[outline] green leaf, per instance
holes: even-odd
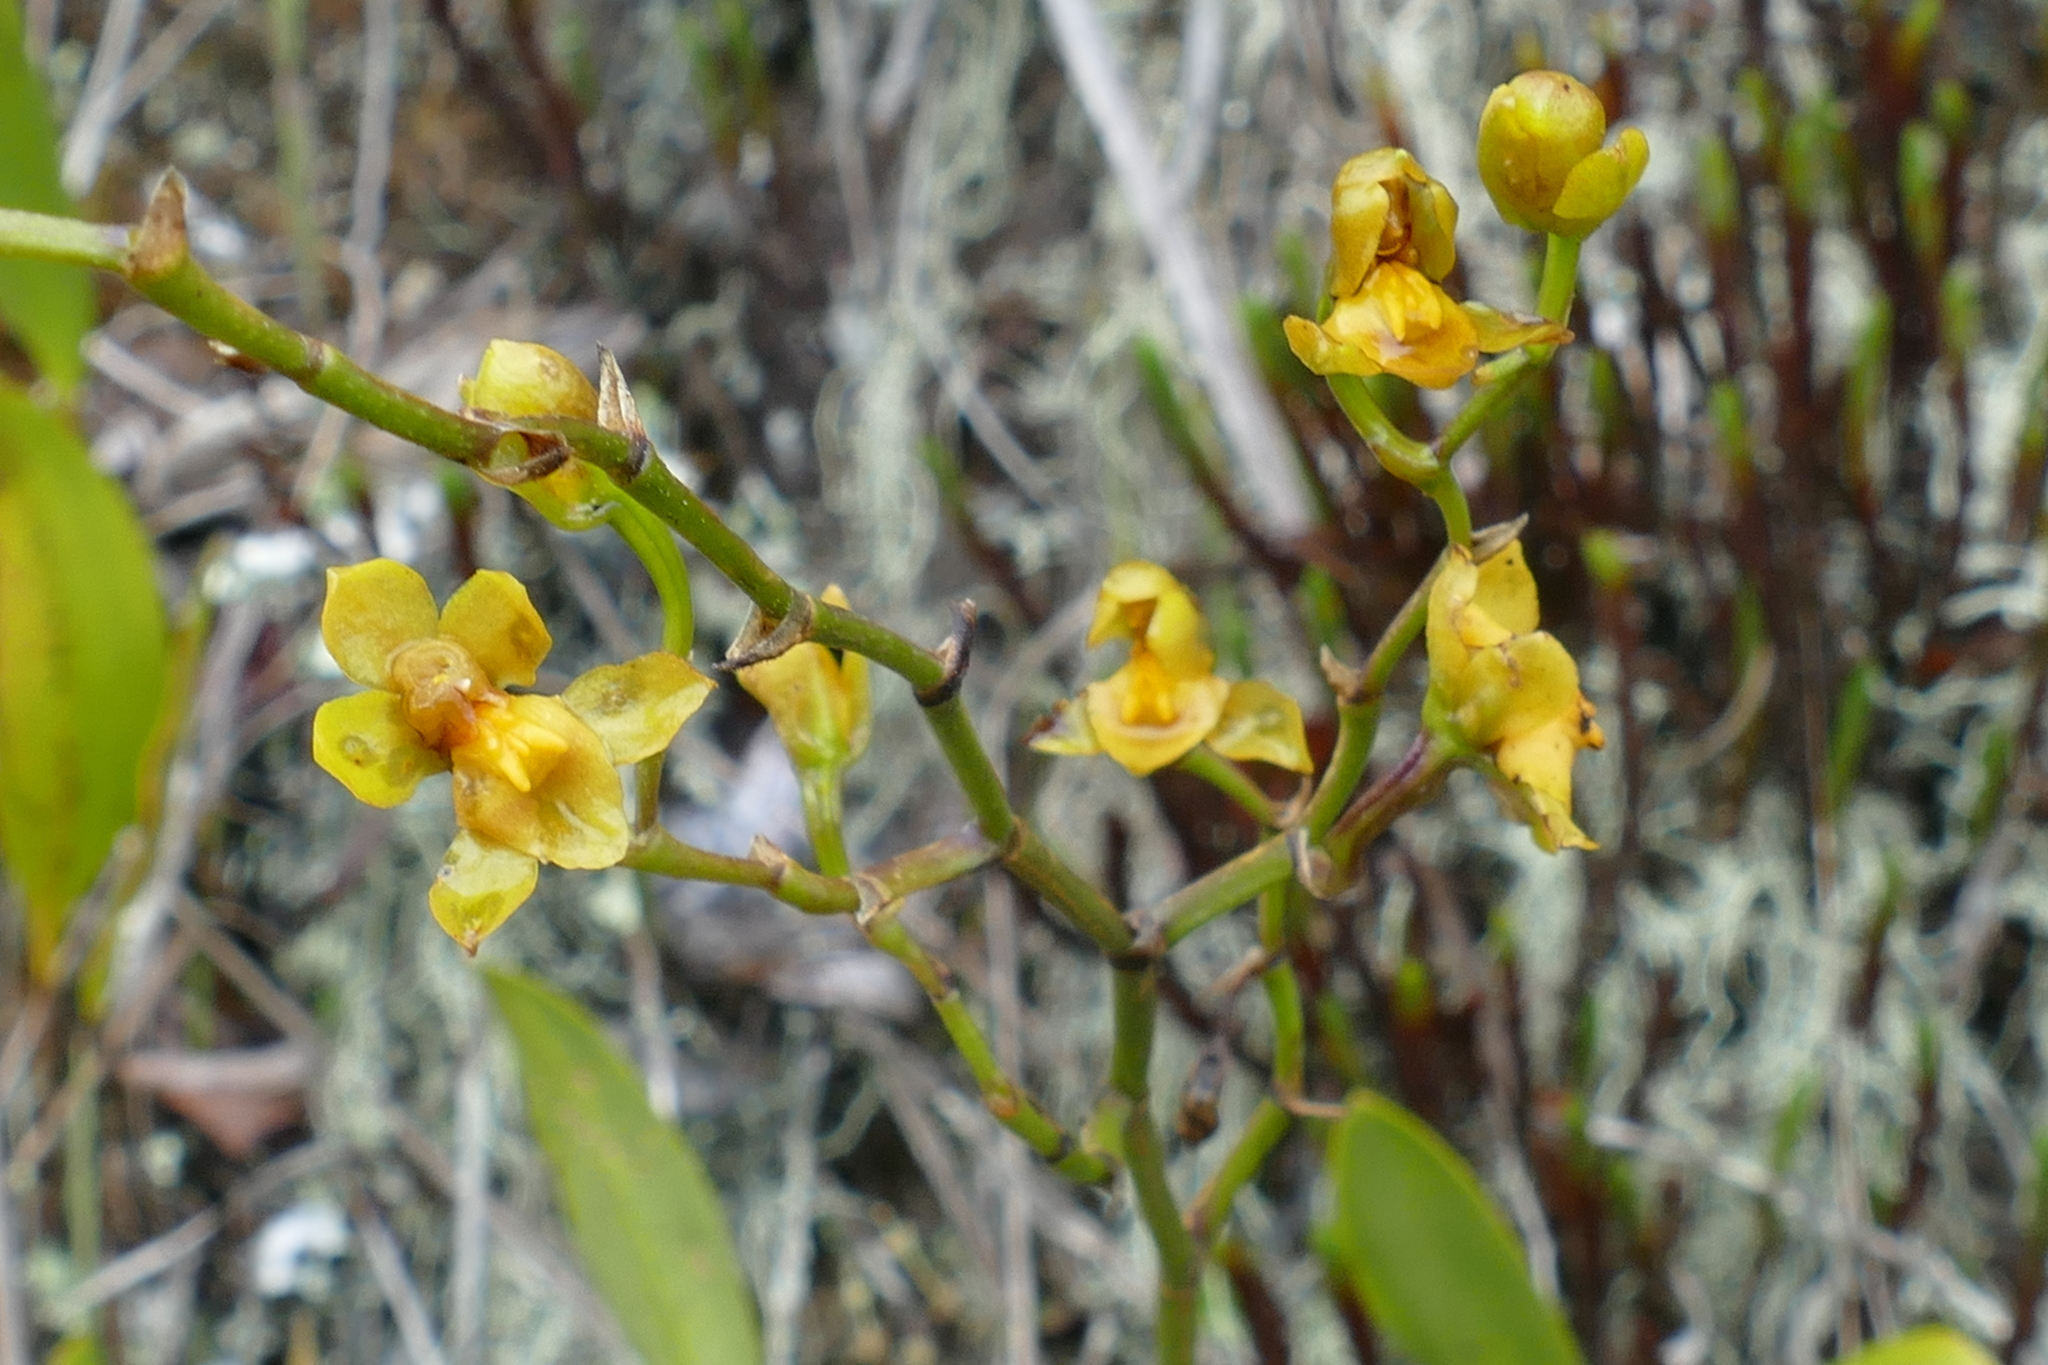
[[[639,1075],[580,1005],[530,978],[491,971],[487,982],[518,1047],[531,1127],[554,1172],[562,1213],[592,1281],[614,1311],[645,1365],[746,1365],[762,1358],[754,1304],[739,1268],[722,1207],[701,1162],[679,1132],[650,1111]]]
[[[0,382],[0,774],[0,852],[26,904],[31,970],[45,980],[73,904],[92,882],[118,830],[135,814],[138,765],[157,713],[165,675],[165,629],[148,542],[119,485],[92,469],[85,444],[66,420],[37,406],[18,389]]]
[[[106,1365],[106,1355],[97,1337],[88,1333],[65,1338],[45,1357],[44,1365]]]
[[[67,216],[75,212],[59,183],[56,129],[45,100],[42,83],[25,56],[19,0],[0,0],[0,149],[0,207]],[[15,333],[41,372],[64,393],[75,387],[85,372],[79,343],[95,321],[91,273],[80,267],[25,260],[0,260],[0,322]]]
[[[1978,1343],[1946,1325],[1928,1325],[1911,1329],[1873,1343],[1846,1357],[1839,1358],[1835,1365],[1995,1365],[1995,1358]]]
[[[1342,1270],[1349,1275],[1375,1324],[1417,1365],[1583,1365],[1583,1360],[1558,1311],[1535,1294],[1517,1242],[1467,1163],[1418,1117],[1383,1096],[1355,1093],[1330,1142],[1329,1161],[1337,1192],[1332,1230]]]

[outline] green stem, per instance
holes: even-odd
[[[955,983],[952,972],[926,950],[895,916],[880,916],[861,924],[871,943],[903,964],[925,991],[955,1047],[973,1075],[986,1108],[1057,1171],[1080,1184],[1104,1184],[1114,1177],[1114,1168],[1101,1154],[1083,1150],[1002,1068],[993,1049]]]
[[[1364,1085],[1366,1067],[1343,1002],[1327,984],[1315,999],[1315,1010],[1322,1055],[1327,1063],[1338,1073],[1348,1088]]]
[[[1159,927],[1168,946],[1178,943],[1191,933],[1284,881],[1293,873],[1292,855],[1285,837],[1275,835],[1163,899],[1145,913],[1146,922]]]
[[[1396,477],[1420,487],[1440,468],[1439,459],[1427,445],[1406,435],[1385,414],[1374,399],[1364,380],[1357,375],[1334,374],[1326,376],[1329,389],[1345,414],[1383,468]]]
[[[860,894],[851,881],[812,872],[784,856],[779,859],[743,858],[709,852],[683,843],[657,826],[640,834],[621,865],[633,870],[677,880],[694,880],[757,888],[806,913],[826,915],[854,913],[860,906]]]
[[[1260,897],[1258,920],[1260,944],[1272,963],[1262,977],[1274,1024],[1273,1089],[1283,1100],[1301,1097],[1305,1078],[1305,1027],[1300,990],[1288,953],[1287,908],[1289,885],[1281,884],[1268,888]]]
[[[1110,902],[1050,849],[1029,825],[1018,819],[1014,824],[1013,845],[1003,860],[1005,868],[1088,936],[1108,956],[1115,958],[1132,950],[1137,936]]]
[[[128,230],[0,207],[0,257],[79,265],[121,274],[128,258]]]
[[[852,869],[843,837],[843,773],[836,766],[798,765],[800,795],[815,861],[821,874],[831,877],[846,877]]]
[[[1271,801],[1243,769],[1204,744],[1199,744],[1173,766],[1202,780],[1233,802],[1263,829],[1272,829],[1277,822]]]
[[[663,608],[662,650],[687,659],[694,644],[694,615],[688,567],[669,529],[637,502],[623,501],[614,504],[609,522],[645,566]]]
[[[1209,1242],[1223,1229],[1236,1194],[1255,1177],[1292,1125],[1292,1117],[1276,1099],[1262,1099],[1224,1160],[1189,1205],[1185,1221],[1193,1237],[1204,1244]]]
[[[1367,701],[1349,702],[1339,698],[1337,738],[1329,761],[1301,820],[1311,840],[1320,839],[1350,800],[1367,769],[1381,711],[1381,700],[1376,696]]]
[[[1116,969],[1114,984],[1114,1039],[1110,1075],[1111,1087],[1129,1103],[1123,1126],[1124,1154],[1136,1205],[1155,1242],[1160,1262],[1156,1358],[1160,1365],[1194,1365],[1199,1262],[1196,1244],[1184,1225],[1167,1178],[1164,1145],[1151,1109],[1148,1075],[1157,1004],[1155,968],[1148,965]]]
[[[1352,672],[1326,662],[1338,700],[1339,730],[1333,753],[1301,822],[1312,840],[1320,839],[1342,811],[1363,778],[1375,739],[1384,691],[1398,663],[1426,624],[1429,593],[1445,561],[1442,555],[1385,628],[1362,668]]]
[[[1425,730],[1398,766],[1356,799],[1331,830],[1324,844],[1336,868],[1353,868],[1358,853],[1390,825],[1401,814],[1425,802],[1435,794],[1451,764],[1452,756]]]
[[[1010,839],[1018,824],[1000,778],[981,743],[963,702],[956,695],[937,705],[924,708],[927,722],[957,780],[983,834],[999,843]]]
[[[687,566],[670,530],[638,504],[622,498],[610,504],[609,522],[641,561],[655,587],[663,609],[662,650],[687,659],[694,641],[694,614]],[[635,765],[636,800],[635,813],[636,828],[644,832],[657,822],[666,750],[647,757]]]
[[[1568,322],[1576,285],[1576,277],[1583,239],[1551,234],[1547,240],[1544,264],[1538,291],[1537,310],[1544,318],[1561,325]],[[1553,348],[1543,348],[1546,359]]]
[[[1490,367],[1491,381],[1478,391],[1450,421],[1434,443],[1434,457],[1445,463],[1511,400],[1527,377],[1549,364],[1555,346],[1530,346]],[[1552,235],[1547,240],[1543,270],[1538,289],[1538,313],[1561,326],[1568,320],[1575,288],[1581,241]]]
[[[1419,486],[1437,505],[1445,521],[1447,540],[1451,544],[1470,548],[1472,540],[1472,521],[1467,499],[1447,460]]]

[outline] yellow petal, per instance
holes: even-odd
[[[392,560],[382,558],[327,571],[327,593],[321,619],[323,638],[329,652],[346,676],[364,687],[387,688],[390,657],[400,646],[436,634],[438,617],[429,587],[416,570]]]
[[[863,754],[868,746],[872,730],[869,660],[864,656],[849,651],[841,655],[837,661],[840,684],[836,696],[839,704],[849,763]]]
[[[1424,184],[1411,187],[1409,198],[1412,222],[1411,239],[1417,253],[1417,263],[1422,272],[1432,280],[1440,281],[1457,265],[1454,237],[1458,216],[1458,207],[1447,189],[1431,178]]]
[[[509,573],[485,569],[476,573],[451,597],[439,616],[438,632],[462,645],[475,659],[495,686],[532,686],[539,665],[552,646],[551,636],[533,605],[523,584]]]
[[[1431,588],[1426,621],[1425,638],[1432,692],[1442,692],[1448,705],[1455,710],[1463,691],[1462,679],[1474,651],[1504,641],[1510,633],[1482,613],[1469,611],[1479,583],[1479,570],[1465,547],[1453,545]]]
[[[1551,212],[1577,236],[1595,229],[1619,208],[1640,180],[1649,160],[1648,142],[1639,128],[1624,129],[1613,145],[1587,156],[1571,168]]]
[[[1391,157],[1408,155],[1395,149],[1384,149],[1352,158],[1340,170],[1332,186],[1332,249],[1330,291],[1339,296],[1355,292],[1378,257],[1378,250],[1392,202],[1385,181],[1400,172]]]
[[[1033,736],[1029,742],[1032,749],[1042,752],[1070,756],[1088,755],[1101,752],[1101,746],[1089,721],[1087,708],[1084,701],[1062,701],[1057,704],[1050,727]]]
[[[329,701],[319,707],[314,717],[312,750],[316,763],[347,787],[356,798],[374,807],[389,808],[405,802],[425,776],[448,770],[448,760],[425,745],[405,719],[401,700],[389,693],[371,690]]]
[[[1598,847],[1571,820],[1572,764],[1583,738],[1576,721],[1558,720],[1500,744],[1495,761],[1501,775],[1519,790],[1533,836],[1546,851],[1556,852],[1561,847],[1593,848]]]
[[[665,750],[683,724],[693,715],[713,689],[714,683],[679,656],[657,651],[625,663],[594,668],[571,683],[560,696],[563,703],[597,734],[614,764],[633,763]]]
[[[1527,565],[1523,545],[1517,539],[1477,566],[1476,584],[1470,601],[1509,634],[1524,634],[1536,629],[1539,622],[1539,606],[1536,585]]]
[[[1483,304],[1468,302],[1460,306],[1473,326],[1479,349],[1492,355],[1527,345],[1560,345],[1573,340],[1573,333],[1567,328],[1540,317],[1499,311]]]
[[[1173,683],[1170,707],[1172,720],[1157,724],[1127,722],[1125,689],[1132,675],[1126,669],[1109,679],[1087,686],[1080,699],[1088,712],[1087,719],[1102,750],[1136,776],[1144,776],[1181,758],[1215,728],[1230,689],[1228,682],[1213,676],[1181,679]]]
[[[1186,589],[1172,573],[1158,564],[1139,559],[1119,563],[1106,574],[1099,588],[1094,614],[1086,643],[1090,649],[1114,639],[1133,639],[1149,618],[1150,611],[1160,597],[1173,593],[1185,594]]]
[[[438,923],[467,953],[474,955],[484,938],[496,930],[530,896],[537,882],[538,863],[533,857],[477,837],[465,829],[458,832],[429,891],[429,904]]]
[[[1283,320],[1283,327],[1291,350],[1306,368],[1319,375],[1345,374],[1368,376],[1385,372],[1372,354],[1356,345],[1339,339],[1324,328],[1305,318],[1290,315]]]
[[[1472,319],[1433,281],[1417,269],[1394,261],[1382,261],[1369,275],[1360,293],[1338,300],[1322,327],[1344,356],[1366,356],[1371,368],[1341,369],[1335,372],[1389,372],[1423,387],[1446,388],[1471,371],[1478,357],[1478,333]]]
[[[1214,655],[1206,643],[1206,623],[1193,596],[1176,583],[1174,590],[1161,595],[1154,607],[1142,642],[1169,676],[1181,679],[1205,677],[1213,669]]]
[[[871,737],[872,725],[869,661],[865,656],[844,650],[833,657],[839,684],[834,693],[840,727],[844,736],[848,763],[864,753]],[[838,584],[828,584],[820,599],[827,604],[842,609],[850,608],[850,602]]]
[[[512,724],[544,730],[565,746],[545,775],[522,792],[478,745],[459,745],[452,753],[455,772],[454,798],[458,824],[488,841],[499,843],[554,865],[575,868],[599,868],[615,865],[626,852],[631,834],[625,817],[623,787],[599,736],[556,697],[521,695],[506,699]]]
[[[846,710],[835,695],[842,683],[830,651],[819,645],[807,642],[795,645],[774,659],[739,669],[735,674],[745,690],[763,705],[793,762],[802,769],[845,764],[852,759],[842,721]]]
[[[1270,683],[1256,680],[1232,684],[1216,727],[1207,738],[1208,745],[1226,757],[1243,761],[1262,761],[1297,773],[1309,773],[1314,766],[1307,748],[1303,718],[1295,700]]]
[[[1553,71],[1530,71],[1493,90],[1480,116],[1476,156],[1482,180],[1503,218],[1512,225],[1543,231],[1561,231],[1552,209],[1573,167],[1599,150],[1606,128],[1605,110],[1595,93],[1572,77]]]
[[[1550,634],[1541,631],[1515,637],[1501,645],[1474,651],[1463,679],[1464,696],[1453,703],[1473,745],[1487,748],[1547,725],[1567,721],[1577,723],[1580,697],[1577,666],[1566,648]]]

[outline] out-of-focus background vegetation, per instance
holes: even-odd
[[[1227,667],[1281,680],[1328,735],[1317,644],[1355,660],[1437,553],[1435,510],[1374,467],[1279,339],[1278,314],[1313,307],[1336,166],[1398,141],[1460,197],[1460,295],[1527,307],[1536,247],[1498,222],[1477,183],[1471,133],[1488,88],[1531,64],[1573,71],[1651,139],[1651,171],[1629,208],[1588,242],[1573,347],[1457,464],[1482,523],[1524,512],[1548,625],[1575,650],[1610,743],[1579,763],[1579,816],[1601,851],[1549,858],[1472,782],[1380,842],[1366,884],[1327,908],[1297,969],[1353,1022],[1360,1055],[1318,1054],[1311,1090],[1331,1098],[1356,1074],[1425,1115],[1473,1159],[1596,1362],[1809,1362],[1911,1321],[1947,1319],[2014,1360],[2043,1358],[2034,1333],[2048,1239],[2048,868],[2040,726],[2047,652],[2048,119],[2043,10],[2032,0],[1736,0],[1584,6],[1533,0],[1043,0],[26,0],[22,40],[56,112],[64,186],[88,218],[132,222],[164,166],[190,178],[195,250],[238,291],[439,402],[497,335],[620,355],[661,453],[791,578],[935,641],[961,596],[985,612],[966,696],[1047,837],[1133,905],[1243,848],[1253,832],[1192,781],[1029,755],[1015,741],[1090,670],[1081,639],[1100,572],[1135,554],[1168,563],[1203,596]],[[607,536],[565,537],[509,498],[251,373],[107,282],[81,407],[94,458],[140,509],[172,624],[173,712],[145,876],[107,875],[87,901],[120,930],[102,1014],[37,1010],[10,913],[0,997],[0,1355],[96,1317],[118,1361],[609,1362],[625,1348],[565,1248],[481,979],[427,917],[424,889],[452,830],[445,801],[371,812],[308,762],[310,711],[343,690],[315,632],[323,567],[383,553],[418,565],[443,592],[480,564],[521,574],[558,639],[543,687],[654,644],[659,612],[639,565]],[[761,1303],[772,1362],[1144,1360],[1151,1254],[1128,1206],[1063,1186],[985,1116],[915,988],[850,929],[732,890],[553,872],[485,956],[541,974],[600,1013],[709,1164]],[[1062,1116],[1080,1117],[1107,1050],[1107,974],[1021,894],[991,878],[910,906],[915,931],[957,966],[1005,1052]],[[1242,1247],[1210,1280],[1206,1359],[1266,1364],[1375,1358],[1310,1251],[1318,1153],[1298,1134],[1238,1203]],[[666,819],[705,847],[803,843],[795,781],[757,705],[725,685],[674,752]],[[1253,940],[1226,923],[1175,952],[1154,1089],[1173,1096],[1212,1039],[1223,1040],[1222,1136],[1176,1150],[1174,1182],[1192,1191],[1260,1092],[1268,1040],[1262,1006],[1220,1007],[1208,989]],[[877,683],[877,742],[850,779],[856,861],[935,837],[964,814],[902,688]],[[700,570],[698,659],[716,658],[744,621],[745,601]],[[1407,745],[1420,677],[1404,674],[1382,742]],[[1446,409],[1388,390],[1388,406],[1421,435]],[[1192,431],[1177,432],[1140,358],[1148,346]]]

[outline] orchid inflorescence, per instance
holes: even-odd
[[[1107,758],[1136,780],[1172,767],[1216,786],[1260,825],[1264,842],[1143,913],[1123,913],[1052,852],[1016,811],[958,695],[976,620],[969,605],[944,646],[926,651],[858,616],[836,584],[813,599],[786,585],[656,460],[609,354],[599,390],[566,357],[528,342],[494,341],[463,391],[463,420],[483,425],[486,470],[564,530],[612,525],[648,566],[663,599],[665,648],[582,674],[555,697],[530,690],[552,639],[517,579],[479,572],[438,609],[421,575],[387,559],[331,571],[322,634],[341,672],[368,690],[324,704],[314,722],[314,758],[368,804],[398,805],[431,773],[452,772],[456,835],[428,897],[436,920],[471,953],[534,891],[540,863],[577,870],[614,867],[755,886],[809,913],[845,913],[923,986],[995,1115],[1068,1176],[1097,1182],[1129,1165],[1162,1256],[1161,1359],[1191,1361],[1194,1238],[1207,1238],[1230,1189],[1206,1188],[1184,1225],[1166,1190],[1146,1089],[1154,957],[1182,935],[1255,898],[1263,973],[1275,1018],[1274,1092],[1283,1107],[1302,1102],[1303,1009],[1289,954],[1307,905],[1358,880],[1361,850],[1395,818],[1433,798],[1450,768],[1477,770],[1544,851],[1596,848],[1571,810],[1575,757],[1604,739],[1567,647],[1540,627],[1538,596],[1516,523],[1477,534],[1449,459],[1514,387],[1564,343],[1581,239],[1617,210],[1643,174],[1648,146],[1634,129],[1609,142],[1599,99],[1571,78],[1545,71],[1516,78],[1488,101],[1478,137],[1479,175],[1507,222],[1549,235],[1536,313],[1509,312],[1451,296],[1458,205],[1406,149],[1386,147],[1347,160],[1332,184],[1330,262],[1317,316],[1285,318],[1284,335],[1386,469],[1425,492],[1442,509],[1449,545],[1359,668],[1324,656],[1338,719],[1333,748],[1312,750],[1300,702],[1270,681],[1221,677],[1198,595],[1166,566],[1136,558],[1112,566],[1097,585],[1086,646],[1121,648],[1112,668],[1055,705],[1028,737],[1032,749],[1062,759]],[[1001,864],[1100,946],[1117,970],[1115,1099],[1077,1141],[1005,1071],[947,971],[895,915],[903,895]],[[670,532],[680,532],[755,600],[756,615],[724,664],[765,711],[797,773],[815,871],[760,839],[744,860],[688,848],[659,824],[661,756],[714,685],[686,659],[693,633],[687,573]],[[872,737],[871,659],[907,681],[976,816],[976,828],[856,871],[841,830],[844,779]],[[1379,713],[1400,658],[1422,637],[1428,674],[1408,757],[1367,783]],[[1363,376],[1447,389],[1472,376],[1474,393],[1433,443],[1411,439],[1384,415]],[[1266,1146],[1232,1169],[1255,1170],[1295,1109],[1257,1130]],[[620,767],[637,766],[630,807]]]
[[[315,720],[314,757],[364,801],[384,807],[404,801],[427,774],[452,770],[458,833],[428,898],[438,921],[471,952],[531,894],[540,863],[586,870],[617,865],[634,840],[618,768],[657,756],[713,687],[684,657],[660,651],[584,674],[557,698],[527,691],[551,638],[519,582],[502,572],[479,572],[437,612],[423,578],[403,565],[383,560],[331,572],[322,634],[342,672],[371,691],[326,704]],[[1543,849],[1594,848],[1570,813],[1573,756],[1603,741],[1570,653],[1538,625],[1536,588],[1517,538],[1480,555],[1454,538],[1427,591],[1428,685],[1419,720],[1433,742],[1431,772],[1462,763],[1482,770]],[[1317,319],[1286,318],[1286,338],[1308,368],[1327,375],[1392,375],[1426,387],[1448,387],[1473,372],[1480,355],[1570,341],[1563,317],[1510,313],[1449,296],[1459,207],[1406,149],[1382,148],[1347,160],[1333,183],[1327,298]],[[1055,708],[1031,739],[1033,749],[1060,756],[1104,755],[1140,779],[1166,766],[1253,763],[1307,777],[1315,772],[1299,702],[1269,682],[1218,677],[1203,610],[1188,587],[1158,563],[1131,559],[1101,580],[1086,644],[1127,646],[1120,665]],[[1507,220],[1577,240],[1615,211],[1642,174],[1648,147],[1633,128],[1605,147],[1605,115],[1590,90],[1560,73],[1531,72],[1496,90],[1481,117],[1480,176]],[[819,853],[837,848],[838,784],[867,747],[871,714],[867,658],[798,638],[735,669],[742,685],[762,703],[800,775]],[[501,422],[567,419],[616,427],[615,411],[567,357],[532,343],[495,340],[462,390],[467,411]],[[575,459],[515,487],[546,516],[564,526],[591,526],[633,502],[601,469]],[[844,611],[849,601],[834,585],[818,601]]]

